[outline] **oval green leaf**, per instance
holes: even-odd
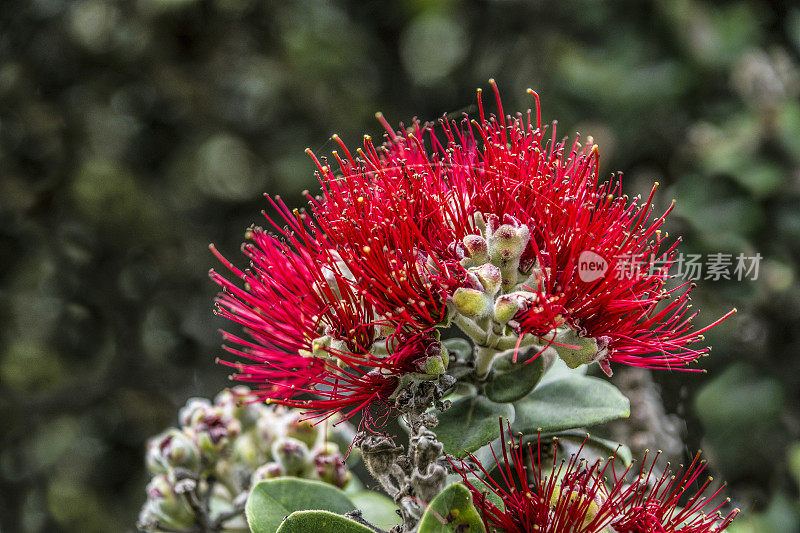
[[[544,364],[545,358],[540,356],[531,361],[524,359],[514,363],[509,355],[497,358],[493,365],[492,379],[486,383],[484,391],[487,397],[492,401],[502,403],[514,402],[523,398],[533,391],[543,376],[545,368]],[[539,348],[535,346],[536,350],[531,355],[535,355]],[[520,353],[521,358],[528,354]]]
[[[438,439],[444,446],[444,452],[459,458],[466,457],[468,453],[473,452],[499,437],[501,429],[499,418],[503,417],[503,421],[514,422],[514,407],[510,404],[493,402],[482,396],[473,396],[460,399],[454,402],[449,409],[443,412],[436,411],[440,423],[434,430]]]
[[[633,461],[633,457],[631,449],[627,446],[618,442],[598,437],[594,435],[578,431],[568,431],[555,435],[560,441],[567,440],[577,443],[582,443],[584,447],[595,451],[599,456],[606,457],[614,456],[622,462],[622,466],[627,467],[631,465]]]
[[[470,491],[461,483],[454,483],[443,490],[430,504],[419,524],[418,533],[485,533],[485,528],[480,515],[473,504]]]
[[[568,378],[548,382],[535,389],[530,395],[514,404],[516,416],[513,426],[514,431],[531,434],[540,431],[545,433],[590,426],[630,416],[630,402],[618,389],[608,382],[597,378],[582,376],[572,376]]]
[[[473,352],[473,347],[471,343],[465,339],[458,337],[443,340],[442,343],[448,350],[450,354],[455,355],[458,360],[465,361],[471,359]]]
[[[313,509],[330,511],[334,513],[343,514],[356,508],[352,501],[340,490],[333,486],[322,482],[289,477],[261,481],[251,491],[248,497],[245,510],[248,523],[253,533],[275,533],[286,516],[296,511]]]
[[[370,528],[342,516],[327,511],[315,510],[295,511],[285,519],[277,530],[278,533],[375,533]]]
[[[385,495],[376,491],[366,490],[362,490],[349,495],[351,500],[362,513],[365,520],[383,530],[388,530],[401,523],[401,519],[396,511],[398,508],[392,500]]]

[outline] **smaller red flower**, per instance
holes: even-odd
[[[689,466],[674,474],[667,472],[659,476],[653,474],[656,458],[649,462],[645,456],[637,473],[629,467],[619,474],[616,468],[616,454],[607,461],[590,464],[580,457],[580,451],[566,460],[559,460],[553,455],[552,464],[544,464],[541,439],[523,446],[522,435],[517,440],[508,427],[508,440],[502,435],[502,460],[492,451],[499,468],[495,481],[473,455],[469,457],[477,466],[470,466],[464,461],[454,466],[471,492],[476,506],[481,513],[487,530],[513,533],[718,533],[727,528],[739,511],[735,509],[723,517],[718,513],[727,500],[715,506],[711,502],[720,494],[721,488],[704,497],[711,480],[698,482],[706,466],[697,454]],[[481,475],[486,479],[475,478]]]
[[[220,361],[238,371],[235,379],[259,385],[259,397],[273,403],[306,409],[310,416],[323,419],[341,412],[343,421],[362,411],[364,425],[369,429],[382,425],[392,409],[391,397],[404,374],[426,371],[426,361],[433,355],[440,355],[441,347],[426,331],[391,329],[388,337],[379,335],[380,327],[369,306],[365,306],[349,272],[334,253],[323,251],[321,244],[305,245],[287,232],[284,236],[299,251],[294,251],[284,242],[255,227],[248,233],[253,242],[242,246],[250,261],[250,268],[242,272],[211,247],[216,256],[243,283],[242,287],[212,270],[209,276],[224,289],[216,299],[216,312],[243,326],[248,338],[223,331],[225,350],[237,358],[250,361]],[[369,350],[378,339],[386,346],[386,355],[379,356]],[[374,406],[382,408],[376,419],[369,409]]]

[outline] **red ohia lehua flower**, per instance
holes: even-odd
[[[657,456],[650,462],[645,456],[637,472],[630,466],[621,473],[617,471],[616,454],[607,461],[588,462],[579,456],[583,448],[566,460],[558,460],[554,454],[551,463],[544,461],[541,439],[523,446],[522,435],[516,440],[508,427],[508,442],[503,432],[501,458],[493,453],[499,468],[494,480],[475,457],[469,456],[476,466],[469,466],[462,460],[459,466],[454,465],[469,490],[489,532],[525,533],[719,533],[727,527],[739,512],[736,508],[723,517],[719,511],[729,500],[713,503],[723,488],[715,490],[708,496],[703,495],[711,482],[711,478],[700,481],[706,464],[696,455],[688,467],[679,469],[675,474],[668,471],[660,475],[653,474]]]
[[[220,361],[237,370],[236,379],[261,385],[260,397],[274,403],[307,409],[312,416],[326,418],[338,412],[344,421],[359,412],[364,413],[363,423],[369,428],[382,422],[372,418],[369,407],[376,403],[384,406],[382,418],[389,414],[390,398],[404,373],[431,371],[431,357],[441,359],[441,346],[424,331],[396,328],[379,336],[379,329],[389,329],[387,323],[377,324],[371,307],[364,304],[356,291],[352,276],[335,253],[322,249],[317,241],[301,241],[287,230],[282,230],[283,241],[258,228],[253,228],[247,233],[253,242],[244,245],[243,250],[250,260],[250,268],[243,271],[231,264],[212,245],[212,250],[228,269],[245,284],[241,287],[212,270],[209,275],[224,289],[216,299],[216,312],[242,325],[250,339],[223,332],[226,351],[250,363]],[[372,353],[380,336],[383,349],[389,352],[379,357]]]
[[[621,194],[621,183],[600,183],[598,170],[599,150],[590,137],[584,147],[575,140],[571,145],[565,140],[557,141],[554,122],[550,136],[542,126],[537,94],[530,91],[536,98],[536,121],[528,114],[504,117],[497,87],[493,83],[500,119],[486,118],[479,98],[480,119],[467,133],[459,132],[451,122],[447,128],[452,172],[461,176],[456,181],[469,191],[470,205],[479,212],[518,221],[530,229],[530,240],[519,262],[522,269],[533,265],[537,287],[545,296],[523,307],[511,323],[518,332],[548,338],[554,309],[560,314],[556,323],[570,326],[566,336],[556,342],[582,345],[583,351],[559,350],[571,367],[595,361],[610,375],[610,362],[653,368],[682,368],[710,350],[692,346],[703,339],[703,334],[736,311],[734,310],[704,328],[693,329],[688,283],[670,290],[666,286],[678,241],[663,247],[666,236],[661,229],[672,207],[651,221],[655,186],[643,205]],[[582,255],[589,253],[606,263],[605,275],[590,277],[581,272]],[[476,148],[475,137],[481,138],[483,150]]]
[[[609,361],[648,367],[684,367],[709,349],[692,347],[712,325],[693,331],[688,310],[688,290],[665,288],[676,243],[661,252],[663,215],[650,222],[652,195],[642,206],[620,195],[620,184],[599,183],[597,146],[555,140],[555,127],[546,138],[537,102],[536,113],[505,117],[493,81],[500,117],[486,116],[479,96],[479,121],[441,119],[441,129],[414,121],[410,129],[395,131],[378,115],[387,132],[385,143],[377,148],[367,136],[355,155],[334,135],[340,150],[332,153],[335,164],[311,154],[322,189],[320,197],[308,196],[310,212],[291,210],[278,198],[269,200],[279,216],[268,219],[272,232],[253,227],[244,251],[252,263],[244,272],[219,256],[242,286],[212,271],[212,278],[224,288],[217,301],[219,313],[244,326],[246,337],[225,333],[229,353],[248,362],[229,362],[241,380],[262,384],[261,395],[277,402],[304,406],[321,417],[338,410],[350,415],[375,402],[387,405],[402,376],[414,372],[440,372],[447,363],[432,335],[434,328],[455,323],[489,356],[479,367],[478,378],[485,376],[495,352],[524,344],[555,344],[571,366],[597,361],[610,373]],[[587,281],[581,278],[580,257],[587,250],[607,260],[609,275]],[[615,278],[623,257],[652,259],[667,255],[661,269],[639,268],[623,279]]]

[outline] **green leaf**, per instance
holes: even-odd
[[[362,511],[364,519],[374,525],[381,529],[388,530],[401,523],[400,516],[395,512],[398,508],[392,500],[383,494],[375,491],[367,490],[364,490],[348,495],[358,509]]]
[[[467,480],[480,492],[485,494],[488,501],[495,505],[498,509],[503,510],[505,505],[501,497],[490,489],[480,478],[473,476],[468,476]],[[490,480],[489,483],[493,483]]]
[[[506,403],[520,400],[532,392],[543,376],[545,358],[541,355],[532,361],[527,360],[538,352],[539,347],[528,348],[528,353],[519,352],[519,362],[512,362],[513,353],[497,358],[494,362],[491,380],[486,383],[484,391],[487,397],[494,402]]]
[[[373,533],[371,529],[354,521],[339,515],[327,511],[313,510],[295,511],[285,519],[277,530],[278,533]]]
[[[495,456],[493,453],[502,455],[502,443],[500,437],[490,443],[482,447],[473,453],[475,457],[481,464],[487,472],[491,473],[491,472],[497,465],[495,460]]]
[[[552,365],[547,371],[539,382],[539,387],[546,383],[576,376],[585,376],[588,370],[588,365],[583,365],[575,369],[570,369],[559,356],[554,361]]]
[[[482,519],[472,503],[472,496],[468,489],[461,483],[454,483],[443,490],[430,504],[419,524],[418,533],[447,533],[451,532],[466,533],[485,533],[485,528]]]
[[[459,337],[442,340],[442,342],[451,354],[455,355],[458,360],[465,361],[471,359],[473,352],[473,346],[465,339]]]
[[[440,423],[435,430],[438,440],[444,444],[444,452],[459,458],[465,457],[468,453],[473,452],[500,436],[501,426],[500,417],[510,422],[514,422],[514,409],[512,405],[495,403],[482,396],[473,396],[459,399],[454,402],[449,409],[443,412],[436,411]]]
[[[481,464],[486,472],[491,474],[492,470],[497,467],[497,463],[495,457],[492,453],[492,448],[496,454],[502,454],[501,438],[497,438],[497,439],[475,451],[473,455],[477,461]],[[461,475],[457,473],[447,474],[447,483],[449,484],[458,482],[463,480]],[[479,476],[483,476],[483,472],[475,469],[474,474]]]
[[[340,490],[328,484],[322,482],[289,477],[261,481],[251,491],[248,497],[245,510],[248,523],[253,533],[275,533],[285,517],[295,511],[313,509],[330,511],[341,514],[354,510],[356,507],[348,497]]]
[[[560,440],[569,440],[578,443],[585,442],[585,447],[594,450],[599,455],[605,458],[615,454],[625,467],[630,466],[633,460],[632,452],[628,446],[611,440],[605,439],[589,434],[577,431],[570,431],[555,435]]]
[[[582,376],[573,376],[568,378],[552,381],[538,387],[530,395],[514,404],[516,415],[513,429],[522,433],[553,432],[599,424],[615,419],[628,417],[630,413],[629,400],[615,387],[606,381],[597,378]]]

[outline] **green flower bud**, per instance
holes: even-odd
[[[211,458],[217,457],[222,450],[227,447],[231,440],[241,433],[241,423],[237,419],[226,416],[223,410],[217,407],[213,407],[208,409],[197,421],[193,427],[196,443],[202,453],[206,454]]]
[[[443,361],[441,356],[433,356],[425,358],[425,367],[424,372],[429,375],[436,376],[444,373],[446,369]]]
[[[497,266],[488,263],[479,267],[471,269],[477,277],[483,287],[486,294],[493,296],[500,290],[502,282],[502,274],[500,270]]]
[[[501,267],[511,261],[519,259],[525,250],[530,239],[530,231],[528,227],[509,215],[505,215],[502,225],[498,216],[489,215],[487,225],[487,235],[488,253],[493,264]]]
[[[207,399],[203,398],[190,398],[185,405],[179,412],[179,421],[181,426],[193,426],[206,410],[212,406],[211,402]]]
[[[248,429],[253,426],[258,419],[262,410],[266,408],[262,403],[254,401],[256,397],[248,387],[244,386],[237,386],[232,388],[221,391],[215,398],[214,405],[223,408],[227,416],[237,418],[241,423],[244,430]]]
[[[490,215],[487,220],[486,237],[490,262],[501,269],[503,280],[502,285],[505,290],[510,289],[518,282],[520,259],[526,249],[530,239],[530,229],[510,215],[505,215],[502,224],[496,215]]]
[[[512,320],[519,310],[523,308],[528,304],[527,293],[519,291],[512,293],[499,296],[495,301],[493,313],[494,315],[494,320],[500,324],[505,324]]]
[[[476,289],[468,288],[458,288],[454,293],[452,299],[457,311],[463,315],[472,318],[479,319],[487,316],[491,308],[491,299],[483,292]]]
[[[251,477],[251,486],[253,486],[259,482],[265,480],[278,478],[287,475],[283,467],[278,462],[270,462],[258,467],[253,473]]]
[[[559,356],[569,368],[577,368],[582,365],[587,365],[595,362],[599,362],[606,373],[610,372],[606,358],[608,350],[608,337],[590,338],[592,337],[582,337],[574,330],[570,328],[558,336],[558,340],[559,344],[571,345],[576,347],[557,345],[553,345],[557,351]]]
[[[149,501],[146,506],[152,518],[160,524],[184,527],[194,523],[194,513],[182,495],[177,493],[173,484],[167,475],[161,474],[153,477],[145,490]]]
[[[267,458],[271,458],[271,448],[274,441],[283,434],[281,426],[281,422],[272,410],[266,409],[259,418],[256,425],[257,442],[261,451]]]
[[[463,243],[466,256],[461,262],[464,267],[475,267],[489,262],[488,245],[485,239],[479,235],[468,235],[463,239]]]
[[[311,458],[309,450],[305,443],[294,438],[288,437],[282,437],[274,442],[272,448],[272,454],[275,459],[283,468],[287,475],[294,476],[299,476],[308,471],[311,465]]]
[[[320,453],[315,454],[313,458],[314,470],[317,477],[321,480],[340,488],[344,488],[352,477],[346,466],[342,455],[337,450],[331,454],[328,450],[321,450]]]
[[[189,435],[175,428],[172,428],[150,440],[147,445],[146,463],[152,473],[166,473],[169,469],[178,467],[196,471],[200,463],[200,451]]]
[[[318,438],[319,432],[318,427],[309,420],[305,419],[299,412],[292,412],[289,416],[286,426],[286,436],[293,438],[298,439],[310,447],[314,446]]]
[[[232,459],[237,463],[247,467],[250,470],[254,469],[263,461],[264,457],[256,441],[255,435],[251,433],[247,433],[238,437],[233,443]]]

